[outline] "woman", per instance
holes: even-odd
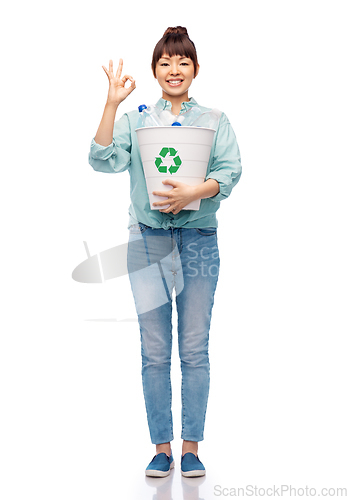
[[[184,476],[192,477],[204,475],[206,470],[198,457],[198,442],[202,441],[208,397],[210,372],[208,352],[208,343],[211,315],[220,264],[217,242],[217,225],[216,213],[222,200],[228,197],[241,175],[240,153],[233,130],[225,114],[221,115],[214,138],[205,181],[197,186],[190,186],[170,178],[162,183],[172,186],[172,190],[160,190],[152,193],[164,199],[153,204],[158,209],[151,209],[135,131],[139,114],[137,110],[126,113],[115,122],[117,107],[136,87],[134,79],[128,75],[122,76],[122,59],[114,77],[112,60],[108,70],[102,66],[109,79],[108,97],[101,122],[91,145],[89,162],[95,170],[105,172],[120,172],[129,169],[131,189],[131,204],[129,208],[129,240],[128,263],[129,275],[138,315],[141,336],[142,376],[144,395],[151,440],[156,446],[156,454],[146,469],[146,475],[157,477],[167,476],[174,464],[170,443],[173,439],[170,374],[172,335],[172,290],[176,288],[176,306],[178,314],[178,340],[182,374],[182,440],[181,471]],[[169,109],[177,116],[196,106],[203,112],[210,111],[188,96],[189,87],[199,71],[196,49],[184,27],[168,28],[153,51],[152,71],[162,90],[162,96],[156,104],[158,110]],[[193,200],[201,200],[199,210],[184,209]],[[160,294],[158,284],[161,280],[162,286]],[[130,87],[125,87],[126,81],[130,81]]]

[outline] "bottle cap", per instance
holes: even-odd
[[[138,107],[139,112],[141,112],[145,109],[147,109],[147,106],[144,104],[143,104],[139,106]]]
[[[173,126],[181,126],[181,123],[176,121],[177,122],[173,122],[172,125]]]

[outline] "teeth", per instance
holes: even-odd
[[[181,83],[181,80],[172,80],[168,81],[168,83],[176,85]]]

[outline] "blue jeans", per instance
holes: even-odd
[[[170,375],[172,342],[172,290],[176,289],[176,304],[178,316],[178,341],[182,378],[181,392],[182,396],[182,439],[192,441],[203,441],[203,435],[210,380],[210,369],[208,351],[209,330],[215,290],[217,285],[220,263],[217,241],[217,228],[187,229],[182,228],[154,229],[140,223],[130,227],[128,250],[128,271],[140,327],[143,389],[151,441],[155,444],[170,442],[173,438],[173,426],[171,406],[172,396]]]

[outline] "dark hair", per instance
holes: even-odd
[[[152,63],[151,65],[154,76],[156,75],[155,71],[157,62],[164,54],[168,54],[171,57],[176,55],[188,57],[193,61],[195,74],[196,76],[198,69],[198,62],[196,49],[194,44],[188,35],[187,29],[184,27],[178,26],[176,27],[170,27],[164,32],[163,36],[156,45],[153,54]]]

